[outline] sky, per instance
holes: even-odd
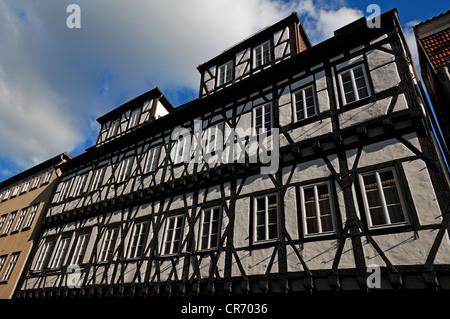
[[[340,0],[244,0],[33,0],[0,0],[0,182],[63,152],[76,156],[95,144],[100,127],[97,118],[128,101],[156,87],[160,89],[176,107],[197,98],[200,78],[197,66],[258,31],[290,15],[293,11],[297,12],[313,45],[317,44],[333,36],[333,31],[363,16],[369,17],[373,12],[368,9],[369,4],[377,4],[383,13],[396,7],[413,56],[417,57],[412,26],[449,10],[445,1],[431,0],[388,1]],[[71,4],[79,5],[79,28],[69,28],[66,21],[74,22]]]

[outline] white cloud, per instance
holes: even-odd
[[[95,118],[156,86],[166,93],[176,106],[183,102],[179,96],[196,96],[200,77],[196,67],[212,58],[243,39],[289,15],[293,10],[298,12],[309,36],[316,43],[330,37],[334,30],[362,16],[362,11],[345,7],[343,0],[337,5],[325,0],[301,0],[286,2],[279,0],[223,0],[219,1],[201,0],[190,1],[168,0],[94,0],[76,0],[81,9],[81,29],[69,29],[66,25],[67,14],[66,9],[72,0],[49,0],[43,1],[7,0],[0,3],[0,41],[2,45],[0,56],[0,159],[6,158],[24,168],[64,151],[71,152],[80,152],[95,142],[98,127],[95,123]]]

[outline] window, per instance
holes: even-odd
[[[219,82],[218,84],[219,86],[231,81],[232,80],[233,72],[233,61],[230,61],[222,65],[218,68],[218,76]]]
[[[5,234],[7,234],[11,228],[12,225],[15,218],[17,214],[17,211],[16,211],[9,214],[8,220],[3,231],[2,230],[2,235]]]
[[[131,115],[129,126],[129,128],[131,128],[138,125],[139,123],[141,109],[139,108],[135,110],[134,110]]]
[[[10,258],[8,265],[1,279],[1,281],[7,281],[9,280],[11,276],[18,259],[20,254],[20,252],[16,253],[13,253]]]
[[[51,170],[47,171],[43,181],[43,184],[51,182],[50,181],[51,177],[53,173],[53,169],[49,169]]]
[[[189,162],[191,154],[191,139],[190,135],[186,135],[186,133],[181,132],[178,136],[174,136],[174,143],[172,144],[172,148],[170,152],[170,157],[173,161],[175,165],[177,164]]]
[[[68,251],[70,241],[71,237],[66,237],[61,239],[57,247],[55,255],[52,264],[51,268],[58,268],[62,266],[64,262],[64,260]]]
[[[106,230],[105,236],[103,240],[100,252],[99,261],[100,262],[105,262],[110,260],[113,258],[114,252],[115,247],[119,232],[119,228],[117,227],[115,228],[111,228]]]
[[[323,183],[301,187],[300,192],[302,211],[304,234],[307,235],[321,234],[334,232],[334,227],[332,202],[330,198],[330,191],[328,181]]]
[[[272,108],[270,103],[266,103],[268,104],[265,104],[255,108],[254,111],[255,127],[257,131],[258,135],[262,130],[266,132],[269,137],[272,127]]]
[[[125,181],[129,179],[131,175],[131,172],[134,160],[134,157],[128,157],[121,162],[120,167],[119,173],[117,181],[119,183]]]
[[[23,189],[22,187],[21,193],[25,193],[24,192],[28,191],[32,179],[30,178],[28,179],[24,182]]]
[[[5,214],[1,216],[0,219],[0,231],[5,223],[7,216],[7,214]]]
[[[98,168],[94,174],[93,181],[91,186],[90,191],[93,191],[97,189],[98,187],[102,185],[102,182],[105,174],[106,168],[107,167],[100,167],[102,168]]]
[[[141,257],[144,247],[147,232],[148,222],[140,222],[142,223],[137,223],[133,228],[133,232],[132,232],[130,245],[128,258],[134,258]]]
[[[107,138],[110,138],[116,135],[118,128],[119,123],[119,119],[116,120],[114,120],[111,124],[108,133]]]
[[[38,187],[43,174],[44,173],[42,173],[38,174],[35,178],[32,186],[32,188],[34,188]]]
[[[294,112],[295,116],[295,121],[299,121],[312,116],[316,115],[316,106],[314,92],[314,87],[315,86],[311,85],[302,89],[301,89],[293,94],[294,99],[293,100],[295,108]]]
[[[178,252],[180,247],[183,219],[183,215],[168,217],[166,224],[165,236],[164,241],[163,254],[173,254]]]
[[[31,226],[33,222],[37,212],[40,204],[34,204],[36,205],[32,206],[31,211],[29,215],[26,223],[24,227],[31,227]]]
[[[4,256],[0,256],[0,273],[1,271],[2,270],[7,258],[7,255],[2,255]]]
[[[61,188],[58,199],[57,201],[59,202],[63,201],[66,197],[69,190],[71,186],[73,179],[70,179],[70,180],[63,182]]]
[[[47,267],[54,245],[55,242],[52,239],[51,241],[47,241],[45,242],[41,251],[38,258],[35,269],[38,270],[42,270]]]
[[[272,194],[255,198],[254,206],[254,241],[257,242],[270,240],[278,238],[278,203],[276,194]]]
[[[270,62],[271,57],[270,52],[270,42],[268,41],[254,48],[254,67],[257,68]]]
[[[87,172],[86,174],[81,175],[77,177],[77,181],[75,187],[73,195],[73,197],[76,197],[80,195],[83,191],[87,178],[87,174],[88,176]]]
[[[154,147],[147,152],[146,164],[145,165],[144,173],[148,173],[156,170],[157,167],[160,154],[160,147]]]
[[[339,75],[340,86],[344,104],[347,104],[364,98],[370,96],[370,90],[366,73],[365,69],[363,65],[359,65],[341,73]]]
[[[22,225],[22,224],[29,209],[28,207],[21,210],[17,221],[14,227],[13,232],[16,231],[18,231]]]
[[[21,183],[17,184],[14,188],[12,195],[11,195],[12,197],[17,195],[20,189],[21,185]]]
[[[11,186],[11,187],[7,189],[3,198],[3,200],[9,199],[8,198],[13,188],[13,186]]]
[[[219,235],[219,231],[221,212],[221,207],[215,207],[213,208],[209,208],[202,211],[200,224],[200,228],[199,235],[200,233],[199,242],[199,248],[202,250],[214,248],[218,247]]]
[[[72,257],[71,264],[74,265],[80,265],[82,262],[87,246],[89,239],[89,234],[83,234],[78,236],[76,243],[75,249]]]
[[[391,225],[404,224],[408,223],[407,217],[405,213],[406,211],[395,170],[392,168],[380,170],[359,175],[360,185],[363,199],[364,207],[368,221],[369,226],[373,227]]]

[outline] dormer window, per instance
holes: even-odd
[[[118,129],[119,121],[119,119],[114,120],[111,124],[111,125],[109,129],[107,138],[111,138],[111,137],[115,136]]]
[[[271,57],[270,52],[270,41],[268,41],[254,48],[254,67],[257,68],[266,64],[270,62]]]
[[[220,66],[218,70],[218,75],[219,81],[218,85],[220,86],[232,80],[233,66],[233,61],[230,61]]]
[[[134,110],[131,115],[130,121],[129,128],[132,128],[138,125],[140,116],[141,110],[139,107],[138,109]]]

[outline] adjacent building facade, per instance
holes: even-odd
[[[436,123],[433,123],[436,128],[437,136],[442,147],[445,158],[448,162],[450,159],[450,106],[450,74],[449,70],[450,60],[450,10],[438,16],[419,24],[414,27],[418,50],[420,67],[425,86],[430,97],[437,119]]]
[[[50,298],[63,296],[90,297],[223,295],[367,291],[368,266],[375,265],[380,268],[380,289],[384,291],[450,289],[450,244],[448,234],[448,185],[438,158],[418,86],[417,75],[395,10],[382,14],[380,28],[368,28],[365,17],[336,31],[335,36],[315,46],[311,45],[296,12],[198,67],[201,77],[199,98],[175,109],[157,87],[100,118],[101,130],[96,145],[63,166],[63,175],[47,212],[37,249],[17,296]]]
[[[52,158],[7,180],[0,183],[0,299],[7,299],[12,298],[26,265],[40,234],[40,224],[45,216],[45,212],[51,200],[61,172],[59,166],[70,159],[70,155],[63,153]]]

